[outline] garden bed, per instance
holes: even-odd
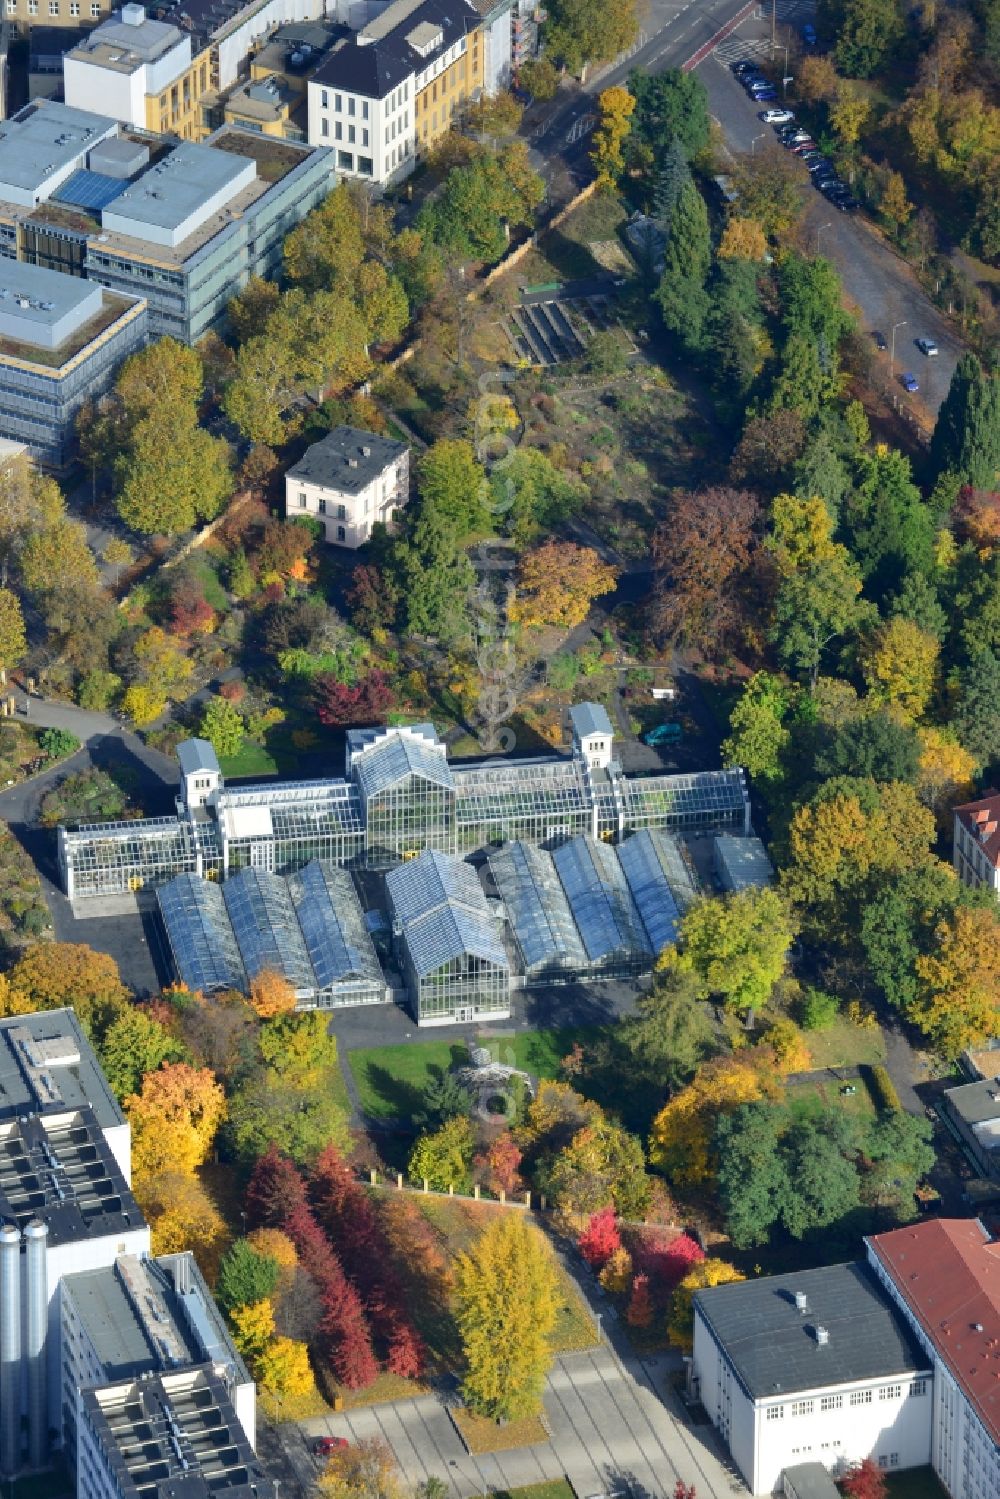
[[[537,1417],[525,1417],[500,1424],[476,1415],[462,1407],[449,1410],[453,1425],[470,1454],[477,1455],[544,1444],[549,1441],[549,1435],[541,1419]]]

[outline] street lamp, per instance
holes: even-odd
[[[751,145],[751,154],[755,155],[755,148],[757,141],[766,137],[767,132],[762,132],[752,138]]]
[[[894,375],[894,362],[895,336],[897,328],[907,326],[907,320],[902,320],[892,326],[891,333],[890,372],[890,380]]]
[[[816,254],[818,257],[819,253],[820,237],[822,233],[832,225],[832,221],[828,221],[820,226],[815,231]]]
[[[783,99],[787,99],[787,87],[789,83],[794,82],[794,75],[786,75],[782,77],[783,91]]]

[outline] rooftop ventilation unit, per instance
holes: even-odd
[[[804,1315],[808,1310],[808,1302],[807,1293],[800,1291],[795,1291],[794,1296],[796,1309]]]
[[[827,1345],[830,1340],[829,1330],[825,1327],[821,1326],[817,1326],[815,1332],[817,1345],[822,1347]]]

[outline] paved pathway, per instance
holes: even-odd
[[[340,1435],[352,1440],[380,1435],[390,1446],[407,1484],[417,1484],[432,1476],[442,1479],[455,1499],[466,1499],[494,1490],[508,1490],[566,1475],[580,1496],[604,1494],[628,1486],[634,1496],[669,1499],[679,1478],[696,1486],[699,1499],[728,1499],[746,1489],[730,1469],[710,1426],[692,1427],[660,1397],[665,1376],[674,1368],[672,1359],[655,1360],[650,1371],[634,1356],[620,1357],[607,1343],[589,1352],[568,1355],[556,1361],[545,1396],[545,1418],[551,1439],[541,1445],[472,1458],[466,1451],[441,1400],[434,1395],[313,1419],[303,1424],[307,1436]]]

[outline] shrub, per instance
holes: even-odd
[[[886,1067],[880,1064],[869,1068],[869,1083],[876,1107],[887,1112],[900,1112],[902,1107],[900,1099]]]
[[[613,1206],[609,1206],[591,1215],[586,1228],[576,1243],[581,1254],[591,1268],[601,1269],[616,1251],[621,1248],[621,1240],[615,1221],[615,1210]]]
[[[76,752],[80,747],[81,741],[73,734],[67,730],[56,728],[47,728],[39,735],[39,745],[44,754],[51,759],[65,758]]]
[[[800,1022],[805,1030],[822,1030],[828,1028],[834,1023],[839,1011],[839,1001],[836,995],[812,988],[804,990],[799,1006]]]
[[[82,708],[96,712],[107,712],[122,684],[120,676],[112,672],[96,669],[83,675],[77,689],[77,702]]]

